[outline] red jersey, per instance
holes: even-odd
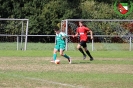
[[[77,32],[80,36],[80,41],[87,41],[88,39],[87,32],[91,30],[90,29],[84,26],[80,27],[78,27],[77,30]]]

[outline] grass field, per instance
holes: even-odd
[[[108,51],[112,50],[123,51],[129,51],[130,49],[130,44],[128,43],[94,43],[93,47],[94,51]],[[53,48],[55,44],[56,43],[32,43],[28,42],[27,45],[27,50],[53,50]],[[17,43],[15,42],[6,42],[4,43],[0,43],[0,50],[17,50]],[[73,51],[71,50],[76,50],[77,43],[68,43],[68,50]],[[24,50],[24,44],[25,46],[24,42],[21,46],[21,43],[18,43],[18,50],[21,50],[23,48]],[[92,50],[92,45],[91,43],[87,43],[87,48],[90,50]],[[133,46],[132,44],[131,49],[133,52]]]
[[[61,64],[57,65],[49,62],[52,60],[52,51],[39,51],[35,50],[33,51],[27,50],[29,51],[25,51],[7,50],[9,51],[4,50],[0,50],[0,88],[132,88],[133,86],[133,51],[95,51],[91,52],[94,57],[95,61],[89,61],[89,58],[86,58],[86,60],[82,60],[82,55],[77,51],[66,51],[66,54],[70,55],[72,58],[72,64],[68,64],[68,61],[62,57],[61,58],[58,54],[58,59],[62,60],[61,61]]]

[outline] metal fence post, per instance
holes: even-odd
[[[132,39],[130,35],[130,44],[129,51],[131,51],[132,47],[132,40],[131,42]]]

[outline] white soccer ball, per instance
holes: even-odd
[[[60,60],[56,59],[58,60],[55,60],[55,64],[60,64]]]

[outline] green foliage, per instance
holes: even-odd
[[[114,2],[117,0],[34,0],[30,1],[24,0],[0,0],[0,17],[3,18],[25,18],[29,19],[29,34],[54,34],[52,27],[58,24],[61,20],[68,19],[133,19],[133,12],[126,17],[121,17],[115,13],[114,9]],[[13,30],[16,31],[16,29]],[[125,0],[121,0],[123,1]]]

